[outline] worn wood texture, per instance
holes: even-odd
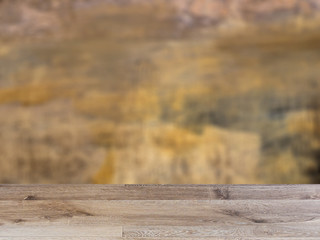
[[[320,185],[0,185],[0,240],[9,239],[17,240],[24,239],[87,239],[91,240],[110,239],[140,239],[147,240],[174,239],[223,239],[227,240],[236,239],[320,239]]]

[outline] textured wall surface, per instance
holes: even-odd
[[[0,182],[7,183],[312,183],[319,182],[320,156],[320,43],[320,2],[315,0],[224,0],[90,0],[0,0]]]

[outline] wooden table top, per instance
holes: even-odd
[[[114,240],[125,239],[129,240],[192,239],[225,239],[320,239],[320,185],[0,185],[0,240],[9,239],[17,240],[42,239],[50,239],[59,240],[63,239]]]

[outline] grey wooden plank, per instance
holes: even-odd
[[[133,237],[135,238],[127,237],[101,237],[87,236],[83,237],[79,236],[75,237],[68,237],[46,236],[36,237],[38,236],[26,237],[28,236],[22,237],[18,237],[7,236],[3,237],[0,237],[0,240],[9,240],[7,239],[14,240],[67,240],[65,239],[72,240],[162,240],[165,238],[154,237],[156,238],[139,238]],[[273,238],[269,237],[266,237],[268,238],[262,237],[211,237],[207,238],[188,238],[188,240],[205,240],[203,239],[210,240],[269,240]],[[299,240],[303,239],[308,240],[319,240],[319,238],[309,237],[289,237],[291,238],[285,237],[278,237],[275,239],[280,240]],[[181,238],[168,238],[171,240],[181,240]]]
[[[108,237],[122,237],[122,227],[98,226],[91,226],[81,225],[75,226],[65,225],[58,225],[49,223],[45,224],[43,221],[41,225],[34,225],[30,226],[24,225],[12,225],[0,226],[0,236],[17,237],[35,237],[33,236],[41,237],[45,236],[48,237],[52,236],[69,237],[81,236],[82,237],[88,236],[103,237],[101,236]]]
[[[298,199],[320,199],[320,185],[0,185],[0,200],[21,200],[25,199],[30,200],[105,200],[222,200],[250,200],[259,199],[263,200]]]
[[[72,240],[120,240],[124,238],[120,237],[110,237],[112,238],[106,237],[88,236],[83,237],[79,236],[73,237],[75,236],[68,236],[67,238],[62,236],[63,237],[51,236],[30,236],[32,237],[25,236],[21,237],[11,236],[0,236],[0,240],[6,240],[10,239],[11,240],[67,240],[65,239]]]
[[[260,237],[278,239],[278,237],[286,237],[284,238],[298,237],[301,239],[311,237],[320,239],[320,233],[319,222],[312,224],[296,224],[298,223],[287,225],[282,224],[267,226],[263,225],[253,226],[229,226],[227,225],[215,227],[216,226],[208,227],[190,227],[164,226],[150,227],[146,226],[138,227],[124,227],[123,237],[142,238],[154,238],[154,237],[166,239],[177,238],[187,239],[188,238],[201,238],[206,239],[212,237],[240,237],[244,238],[249,237]]]
[[[56,228],[89,226],[94,227],[120,227],[118,226],[135,227],[143,226],[156,227],[158,226],[167,227],[173,226],[178,227],[244,227],[267,227],[280,225],[283,226],[320,226],[320,200],[315,200],[311,201],[307,200],[276,200],[272,201],[256,200],[223,200],[219,201],[211,200],[67,200],[63,201],[45,200],[40,200],[36,201],[0,201],[0,237],[3,233],[1,231],[10,227],[22,228],[24,229],[45,226],[55,226]]]

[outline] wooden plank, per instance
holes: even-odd
[[[75,237],[63,237],[49,236],[51,237],[43,236],[39,237],[35,236],[31,237],[0,237],[0,240],[36,240],[72,240],[161,240],[164,238],[145,238],[117,237],[111,237],[113,238],[105,237],[94,237],[90,236],[82,237],[79,236]],[[209,238],[186,238],[189,240],[269,240],[272,238],[268,237],[267,238],[261,237],[211,237]],[[301,238],[299,237],[278,237],[275,239],[280,240],[301,240]],[[307,237],[302,239],[311,240],[319,240],[319,238]],[[168,238],[171,240],[180,240],[183,238]]]
[[[83,225],[75,226],[65,225],[67,224],[57,226],[49,222],[46,224],[40,224],[42,225],[10,225],[0,226],[0,236],[17,237],[31,237],[35,236],[40,237],[57,236],[68,237],[80,236],[82,237],[91,236],[102,237],[100,236],[111,237],[122,237],[122,227],[98,226],[89,226]]]
[[[0,235],[0,240],[6,240],[10,239],[11,240],[65,240],[66,238],[67,237],[47,236],[34,236],[30,237],[26,236],[21,237],[9,236],[11,237],[7,236],[1,237]],[[114,237],[110,238],[106,237],[91,237],[93,236],[79,237],[81,236],[71,237],[70,236],[66,239],[71,240],[120,240],[124,238],[120,237]]]
[[[320,239],[320,232],[319,223],[311,225],[301,224],[279,225],[274,225],[267,227],[265,225],[253,226],[237,226],[199,227],[186,227],[168,226],[146,227],[130,227],[124,228],[123,237],[142,238],[151,238],[155,237],[162,238],[173,238],[171,237],[187,239],[188,238],[202,238],[204,239],[212,237],[225,237],[229,236],[238,237],[286,237],[288,238],[293,237],[298,237],[302,238],[307,237],[316,237]]]
[[[106,226],[121,225],[131,226],[142,225],[155,226],[159,225],[164,226],[203,226],[222,225],[254,225],[259,224],[300,223],[317,221],[320,217],[320,200],[314,200],[310,201],[306,200],[277,200],[273,201],[255,200],[248,201],[244,200],[215,201],[205,200],[93,200],[70,200],[66,201],[41,200],[37,201],[0,201],[0,223],[2,227],[7,224],[12,224],[25,225],[31,223],[38,225],[49,222],[58,225],[72,224],[96,225],[102,223]]]
[[[288,200],[293,199],[320,199],[320,185],[0,185],[0,200],[21,200],[25,199],[34,200],[222,200],[220,199],[229,200],[277,200],[284,199]]]
[[[0,237],[0,240],[36,240],[72,240],[163,240],[163,238],[139,238],[133,237],[135,238],[127,237],[111,237],[113,238],[105,237],[94,237],[90,236],[82,237],[79,236],[75,237],[65,237],[49,236],[51,237],[46,236],[36,237],[38,236],[29,237],[25,236],[27,237]],[[189,240],[269,240],[273,238],[267,237],[268,238],[260,237],[210,237],[208,238],[186,238]],[[299,237],[278,237],[275,239],[280,240],[300,240],[303,238]],[[319,238],[308,237],[304,237],[303,239],[310,240],[319,240]],[[171,240],[180,240],[183,238],[168,238]]]
[[[226,239],[320,239],[320,212],[319,185],[176,185],[47,185],[0,185],[0,240],[7,239],[17,240],[22,239],[98,239],[114,240],[125,239],[152,240],[169,239],[176,240],[180,239],[209,240]]]

